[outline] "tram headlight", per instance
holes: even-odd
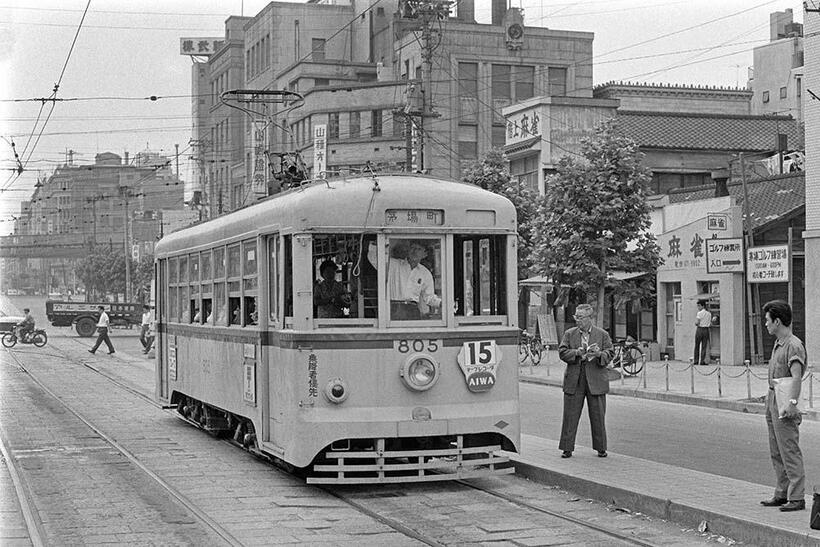
[[[424,391],[429,389],[434,385],[438,378],[438,365],[432,358],[426,355],[417,354],[410,357],[401,367],[400,374],[405,385],[411,389],[419,391]]]
[[[324,394],[328,401],[338,404],[344,402],[349,394],[345,382],[340,378],[334,378],[327,383],[324,390]]]

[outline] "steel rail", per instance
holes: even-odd
[[[27,369],[10,348],[8,352],[19,368],[27,374],[32,381],[90,429],[103,440],[119,452],[128,460],[147,475],[203,523],[229,544],[238,547],[242,547],[243,543],[200,509],[189,499],[142,463],[139,459],[126,448],[98,428],[50,389]],[[96,370],[96,372],[113,381],[110,377]]]

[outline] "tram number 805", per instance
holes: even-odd
[[[416,353],[424,351],[431,353],[436,352],[442,343],[438,340],[427,339],[429,340],[415,339],[410,340],[406,339],[400,339],[395,342],[397,351],[403,354],[411,352],[416,352]]]

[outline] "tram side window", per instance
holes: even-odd
[[[242,266],[243,288],[243,308],[244,312],[243,325],[258,325],[257,292],[258,283],[257,272],[257,253],[255,240],[242,242],[242,252],[243,262]]]
[[[168,311],[168,321],[177,321],[179,316],[178,313],[178,289],[176,285],[178,282],[177,258],[170,258],[168,261],[168,269],[169,297],[167,309]]]
[[[214,301],[212,305],[214,313],[213,325],[219,325],[223,326],[227,324],[227,316],[226,312],[227,306],[225,276],[225,247],[218,247],[213,250],[213,267],[214,289]]]
[[[242,325],[241,296],[241,257],[240,244],[228,246],[227,251],[226,270],[227,270],[228,318],[228,325]]]
[[[454,261],[456,270],[455,285],[456,315],[466,316],[483,315],[507,315],[506,304],[507,300],[506,289],[506,236],[493,236],[471,235],[469,236],[455,236],[454,241],[455,254]]]
[[[376,318],[378,309],[376,270],[362,256],[361,249],[366,248],[377,240],[375,234],[315,234],[312,240],[314,314],[315,318]]]

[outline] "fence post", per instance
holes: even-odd
[[[719,364],[717,366],[717,375],[718,395],[720,397],[722,397],[722,391],[721,372],[721,368]]]
[[[647,387],[646,377],[647,371],[648,366],[647,368],[645,361],[643,366],[642,369],[642,380],[643,388],[646,389]]]
[[[744,360],[744,365],[746,370],[747,396],[747,400],[751,400],[751,379],[750,360]]]
[[[695,394],[694,381],[694,363],[693,358],[689,358],[690,380],[690,390],[691,394]]]
[[[669,366],[668,359],[664,361],[665,369],[665,389],[668,393],[669,389]]]

